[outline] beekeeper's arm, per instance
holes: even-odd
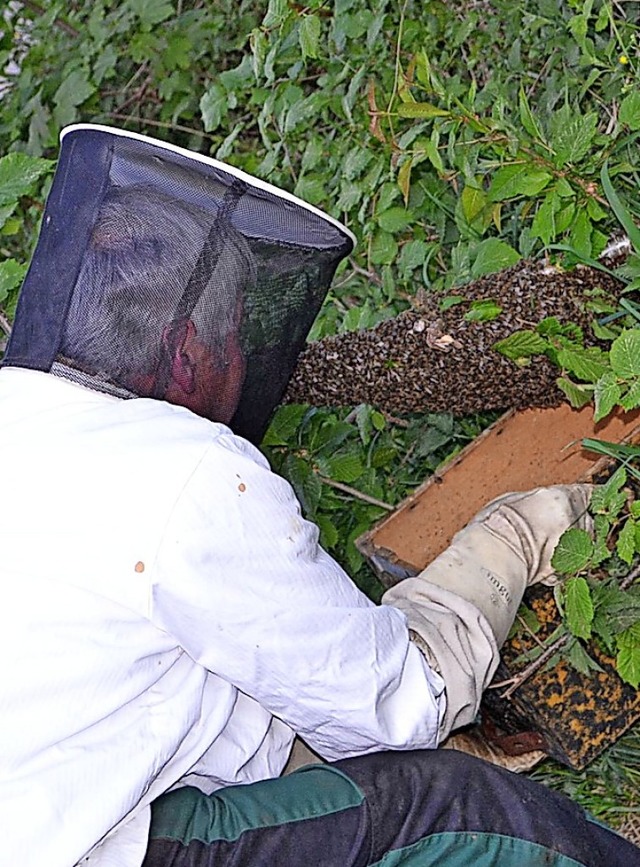
[[[473,721],[483,692],[493,675],[498,662],[499,650],[510,629],[527,586],[549,580],[553,574],[551,557],[561,534],[571,526],[586,528],[590,524],[587,508],[592,488],[588,484],[541,488],[525,493],[508,494],[491,503],[455,536],[450,546],[417,576],[401,582],[386,593],[382,601],[405,612],[413,640],[445,682],[446,710],[440,728],[440,741],[453,729]]]

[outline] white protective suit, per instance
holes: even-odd
[[[150,399],[120,400],[44,373],[9,367],[0,371],[0,441],[4,498],[0,523],[1,572],[0,761],[0,864],[24,867],[71,867],[78,862],[96,867],[138,867],[144,858],[150,801],[178,782],[209,790],[280,774],[296,731],[324,758],[333,759],[384,749],[434,747],[444,709],[443,683],[410,639],[405,615],[394,607],[373,605],[317,543],[317,528],[303,519],[289,484],[271,472],[259,451],[224,427],[199,418],[185,409]]]

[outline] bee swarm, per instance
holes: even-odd
[[[524,261],[511,268],[450,291],[466,299],[444,311],[439,308],[444,295],[433,293],[419,309],[409,310],[368,330],[346,333],[309,344],[300,357],[283,402],[346,407],[366,402],[388,413],[447,411],[459,416],[482,411],[558,405],[566,399],[556,384],[559,370],[546,357],[535,357],[521,367],[492,348],[494,344],[519,330],[535,328],[545,317],[555,317],[562,323],[574,323],[583,328],[587,345],[596,343],[590,328],[595,313],[588,311],[586,302],[595,291],[616,300],[624,285],[603,272],[583,266],[567,272],[538,263]],[[470,321],[464,318],[474,301],[491,300],[502,308],[499,316],[491,321]]]

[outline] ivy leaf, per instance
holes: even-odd
[[[484,240],[477,246],[476,257],[472,267],[472,277],[476,278],[502,270],[518,262],[521,258],[520,254],[510,245],[501,239],[492,237]]]
[[[592,386],[579,385],[564,377],[559,377],[556,381],[558,388],[564,393],[572,407],[577,408],[581,408],[590,402],[592,397]]]
[[[34,183],[43,175],[52,170],[55,163],[50,160],[32,157],[22,153],[10,153],[0,159],[0,205],[11,204],[30,191]]]
[[[488,191],[488,199],[493,202],[502,201],[522,195],[527,196],[535,196],[548,184],[552,177],[551,173],[527,163],[514,163],[500,168],[496,171]]]
[[[630,517],[626,521],[618,536],[616,544],[616,551],[619,557],[625,562],[630,565],[636,552],[636,523],[634,519]]]
[[[497,318],[502,313],[502,308],[494,301],[490,299],[473,301],[469,310],[464,316],[465,321],[476,321],[480,322],[491,321]]]
[[[584,577],[578,576],[569,578],[564,587],[564,599],[565,613],[567,625],[572,634],[579,638],[586,639],[590,637],[594,614],[594,608],[588,584]]]
[[[590,536],[586,531],[579,528],[570,528],[561,535],[552,557],[551,564],[556,572],[562,574],[576,573],[584,569],[589,563],[595,546]]]
[[[619,377],[625,379],[640,377],[640,329],[631,329],[625,331],[614,340],[609,351],[609,358],[613,372]]]
[[[11,258],[0,263],[0,303],[4,301],[10,293],[16,289],[22,282],[26,273],[27,265],[19,263]]]
[[[597,422],[609,415],[613,408],[618,404],[622,390],[618,384],[616,375],[612,371],[608,371],[596,382],[594,392],[595,409],[594,416],[594,421]]]
[[[493,344],[492,348],[511,360],[516,361],[536,355],[544,354],[548,347],[548,343],[545,339],[534,331],[524,330],[514,332],[509,336]]]

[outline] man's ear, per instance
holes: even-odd
[[[195,389],[195,364],[192,360],[190,353],[190,342],[196,335],[196,327],[190,319],[164,329],[162,339],[165,349],[170,356],[170,377],[185,394],[191,394]]]

